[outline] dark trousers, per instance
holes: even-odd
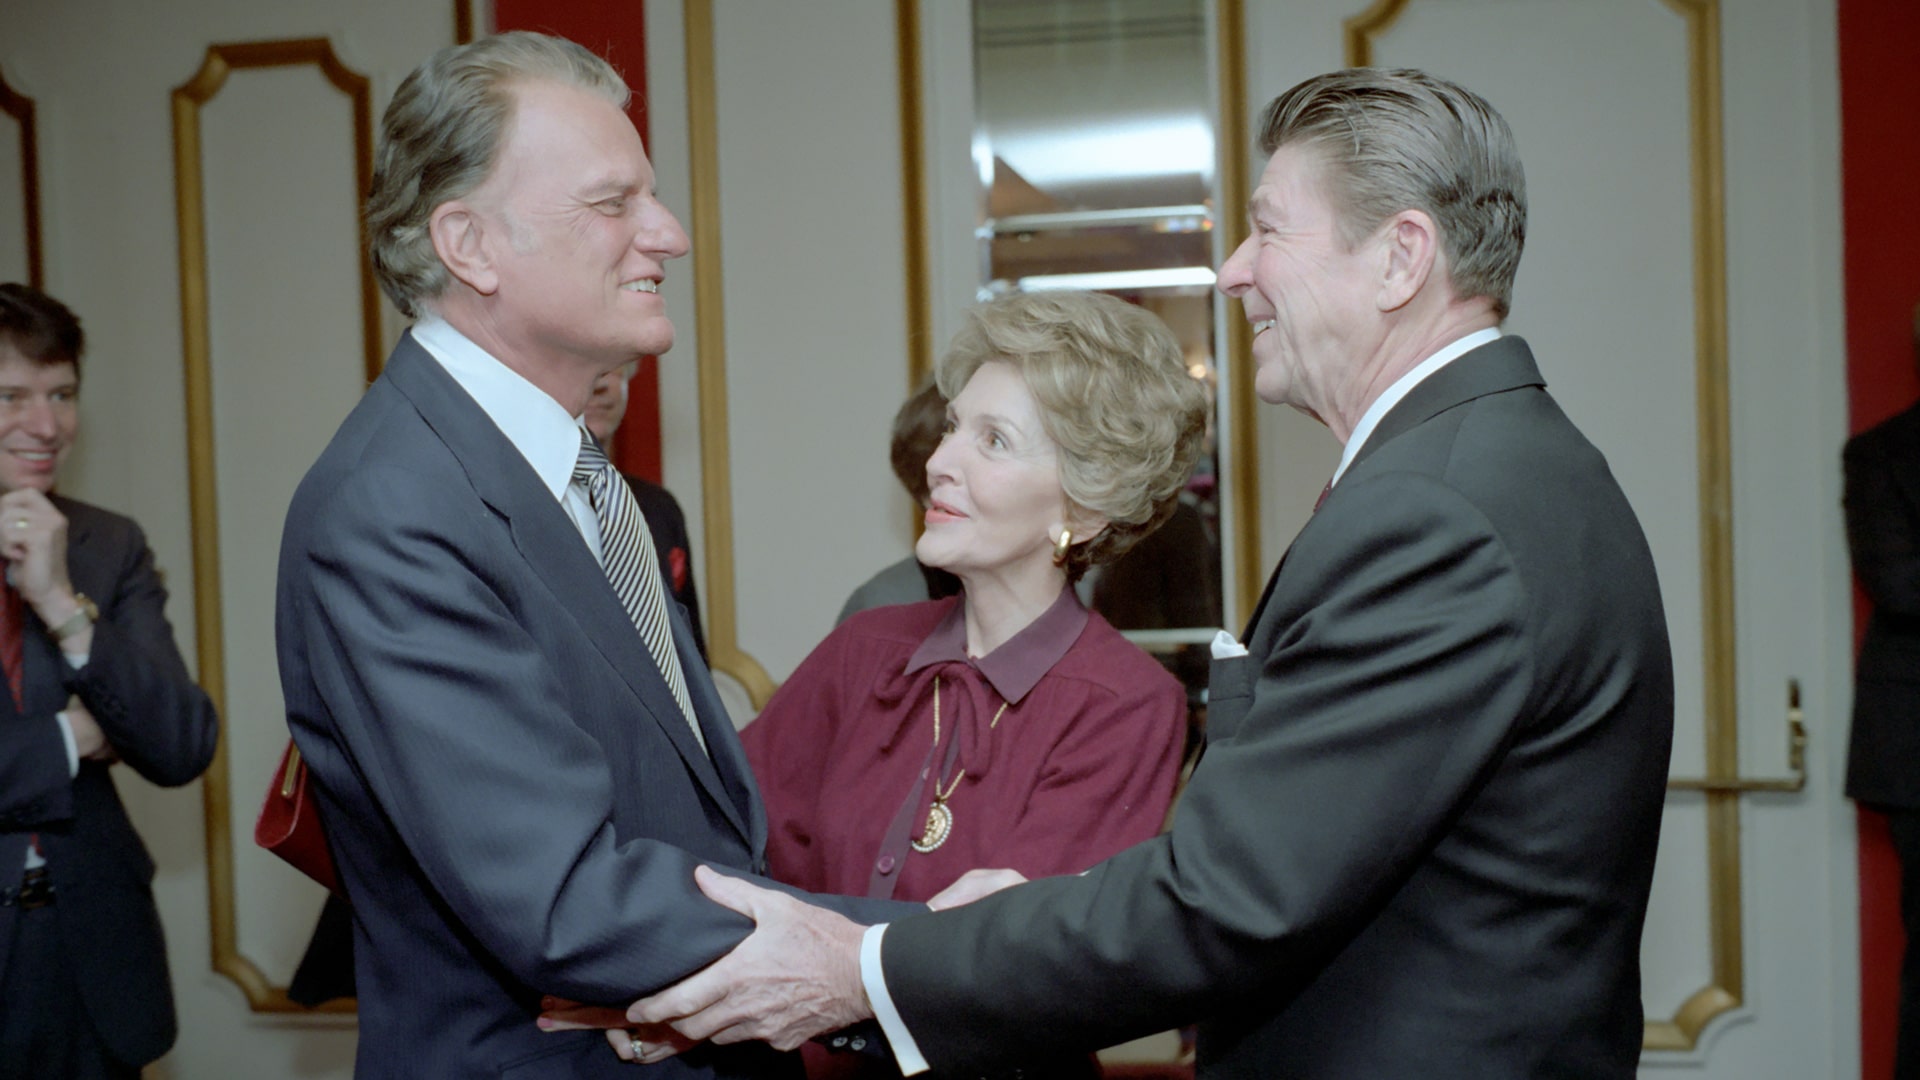
[[[13,939],[0,989],[0,1080],[138,1080],[140,1069],[115,1061],[104,1049],[82,1003],[71,965],[61,953],[57,905],[16,911]]]
[[[1898,1044],[1894,1074],[1896,1080],[1920,1080],[1920,809],[1884,808],[1893,845],[1901,867],[1901,913],[1908,944],[1902,961],[1898,1017]]]

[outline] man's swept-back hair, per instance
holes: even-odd
[[[410,317],[420,316],[423,304],[444,292],[450,278],[432,245],[428,224],[434,208],[472,193],[491,173],[512,121],[515,84],[532,81],[557,82],[599,94],[624,110],[630,91],[618,73],[604,60],[570,40],[532,32],[511,31],[440,50],[404,79],[384,113],[366,218],[373,265],[381,287],[399,310]]]
[[[17,283],[0,283],[0,343],[9,346],[30,362],[41,365],[73,364],[77,376],[81,355],[84,349],[84,335],[78,318],[61,302],[31,286]]]
[[[1267,106],[1260,124],[1262,150],[1269,155],[1283,145],[1299,144],[1316,150],[1331,171],[1325,188],[1339,215],[1342,238],[1356,245],[1395,213],[1410,209],[1422,210],[1436,222],[1456,296],[1490,298],[1500,318],[1507,315],[1526,233],[1525,178],[1510,128],[1497,111],[1481,97],[1453,82],[1413,69],[1353,68],[1313,77],[1284,92]]]

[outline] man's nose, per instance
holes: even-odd
[[[644,251],[664,260],[681,257],[687,254],[690,249],[690,241],[685,231],[674,215],[663,207],[657,207],[657,220],[651,220],[636,238],[637,245]]]
[[[1251,246],[1254,239],[1249,235],[1229,256],[1222,264],[1217,275],[1216,288],[1223,294],[1237,298],[1251,286]]]
[[[52,404],[44,399],[27,404],[21,416],[20,426],[29,434],[37,439],[52,440],[58,435],[58,424]]]

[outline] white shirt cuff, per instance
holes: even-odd
[[[911,1076],[928,1071],[929,1067],[900,1016],[885,986],[881,958],[881,942],[888,924],[877,924],[867,928],[862,937],[860,962],[863,985],[876,1019],[889,1042],[897,1064],[903,1076]]]
[[[69,767],[70,779],[77,776],[79,761],[77,750],[77,745],[68,716],[64,710],[55,714],[55,718],[63,740]]]

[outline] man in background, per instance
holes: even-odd
[[[930,377],[895,413],[890,439],[890,464],[895,475],[914,502],[917,514],[923,514],[931,498],[926,464],[943,439],[947,427],[946,402]],[[937,599],[956,594],[961,589],[957,578],[947,571],[923,565],[911,554],[879,571],[852,591],[836,618],[836,625],[858,612],[876,607]]]
[[[691,545],[681,507],[673,495],[662,486],[635,475],[623,473],[650,531],[670,597],[684,609],[699,655],[704,662],[707,654],[691,557]],[[614,442],[628,408],[630,383],[637,369],[637,362],[630,362],[595,379],[583,419],[586,427],[609,457],[613,456]]]
[[[199,776],[213,758],[217,727],[212,703],[187,673],[165,615],[166,593],[139,525],[124,516],[53,493],[59,469],[76,439],[83,333],[76,317],[59,301],[22,284],[0,284],[0,552],[6,571],[0,586],[0,803],[0,1080],[131,1080],[173,1045],[177,1029],[162,933],[150,888],[153,865],[118,796],[109,766],[121,761],[155,785],[179,786]]]
[[[1872,613],[1859,651],[1845,794],[1885,816],[1901,872],[1901,913],[1908,945],[1901,966],[1895,1080],[1920,1080],[1920,403],[1849,440],[1843,451],[1845,517],[1851,562],[1858,582],[1872,603]],[[1920,367],[1920,304],[1913,312],[1915,360]]]

